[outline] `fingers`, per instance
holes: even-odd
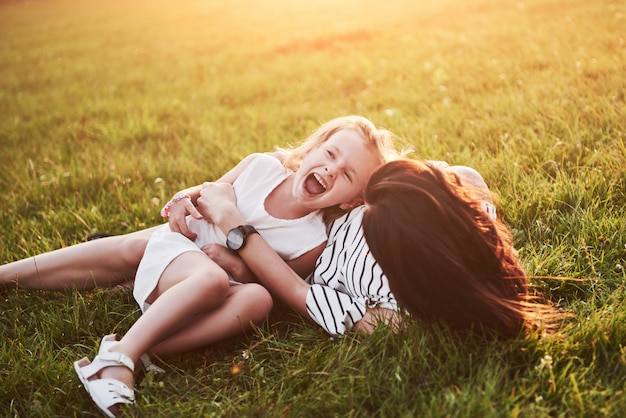
[[[196,219],[202,219],[203,217],[201,214],[193,204],[190,200],[185,200],[184,205],[185,208],[187,213]]]
[[[219,182],[204,182],[200,193],[202,197],[207,198],[210,196],[214,196],[216,200],[220,199],[224,199],[235,200],[235,194],[233,186],[229,183]]]
[[[243,217],[236,205],[236,198],[234,188],[230,183],[218,182],[216,183],[204,183],[199,197],[196,202],[198,210],[206,220],[219,227],[225,234],[232,227],[232,223],[244,223],[241,220]]]
[[[169,219],[168,221],[171,231],[183,234],[183,235],[192,240],[196,240],[197,235],[189,229],[186,220],[187,215],[190,215],[197,219],[202,219],[202,216],[194,206],[190,199],[183,199],[173,204],[170,208]]]
[[[185,236],[191,240],[195,240],[198,235],[191,231],[188,226],[184,217],[181,218],[177,217],[170,217],[169,222],[169,226],[171,231],[183,234]]]
[[[197,234],[191,231],[188,226],[186,222],[183,222],[180,226],[180,231],[178,231],[191,240],[195,240],[197,238]]]

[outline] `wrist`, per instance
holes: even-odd
[[[188,199],[191,200],[191,198],[189,194],[183,192],[179,192],[181,193],[178,193],[171,199],[165,204],[161,211],[161,216],[165,218],[168,218],[170,214],[170,210],[173,205],[179,201],[184,199]]]
[[[234,204],[232,209],[224,210],[222,216],[217,219],[213,218],[213,223],[219,227],[222,232],[226,235],[230,230],[239,226],[247,223],[246,219],[242,216],[237,207]]]

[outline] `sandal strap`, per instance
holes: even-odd
[[[132,371],[134,371],[134,364],[132,360],[122,353],[117,353],[116,352],[104,354],[108,358],[104,358],[100,355],[96,356],[90,364],[80,367],[82,375],[87,379],[98,374],[103,369],[107,367],[123,366],[128,368]]]
[[[94,360],[94,363],[99,357],[100,361],[112,362],[115,364],[109,364],[112,366],[124,366],[128,368],[134,372],[134,363],[129,357],[124,354],[120,352],[110,351],[111,346],[116,345],[119,341],[119,334],[110,334],[103,337],[99,349],[98,354]]]
[[[89,381],[88,384],[90,388],[89,394],[95,392],[100,399],[107,398],[108,403],[107,408],[117,403],[133,403],[135,399],[134,391],[125,384],[115,379],[108,378]]]
[[[120,352],[115,352],[107,351],[98,354],[94,360],[94,363],[99,360],[104,363],[110,364],[110,366],[124,366],[134,372],[134,364],[133,360],[126,355]]]
[[[88,392],[92,399],[103,413],[110,417],[114,417],[109,408],[114,405],[119,404],[134,404],[135,398],[133,390],[123,383],[115,379],[106,378],[87,382]]]

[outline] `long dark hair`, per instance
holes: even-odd
[[[480,330],[493,331],[502,336],[512,337],[532,327],[551,328],[553,310],[549,305],[537,302],[535,296],[530,296],[526,274],[520,265],[512,245],[510,232],[504,223],[489,217],[467,187],[462,187],[458,178],[452,174],[423,162],[407,160],[397,160],[380,167],[371,177],[365,193],[366,209],[363,221],[364,233],[370,249],[388,277],[390,286],[400,305],[414,316],[430,323],[441,322],[457,330]]]

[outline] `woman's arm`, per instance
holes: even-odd
[[[219,244],[209,244],[201,248],[206,254],[221,267],[235,280],[241,283],[245,283],[258,282],[258,279],[238,254]],[[323,245],[304,254],[296,259],[286,262],[302,279],[309,275],[320,252],[323,250]]]
[[[288,265],[266,242],[259,234],[250,234],[245,245],[238,253],[250,269],[264,286],[303,316],[308,317],[306,306],[306,298],[310,285],[303,280],[301,276]],[[225,235],[231,229],[247,223],[237,208],[233,189],[230,185],[219,183],[205,183],[200,197],[197,201],[198,208],[204,217],[220,228]],[[299,260],[304,263],[314,263],[317,256],[311,251],[310,257],[316,257],[312,260]],[[317,249],[317,255],[324,248],[322,246]]]
[[[239,255],[257,277],[272,293],[280,298],[304,317],[313,321],[307,309],[307,297],[311,289],[311,285],[304,281],[292,268],[298,268],[298,266],[288,266],[259,234],[251,234],[244,247],[238,251]],[[198,201],[198,208],[206,218],[216,225],[226,234],[231,229],[240,225],[246,224],[246,220],[237,209],[233,190],[227,185],[215,183],[205,183],[205,187]],[[400,315],[392,309],[382,308],[367,308],[364,317],[352,326],[352,330],[367,334],[371,333],[377,324],[381,321],[389,323],[394,327],[400,320]],[[313,265],[324,247],[320,246],[314,259],[309,260],[303,259],[294,261],[301,261],[303,265]],[[308,256],[312,258],[314,253],[310,252]],[[329,288],[330,292],[339,292]],[[336,320],[341,321],[341,317]]]
[[[208,244],[201,248],[203,252],[229,274],[231,278],[240,283],[249,283],[258,282],[258,280],[254,274],[239,256],[239,255],[220,244]]]

